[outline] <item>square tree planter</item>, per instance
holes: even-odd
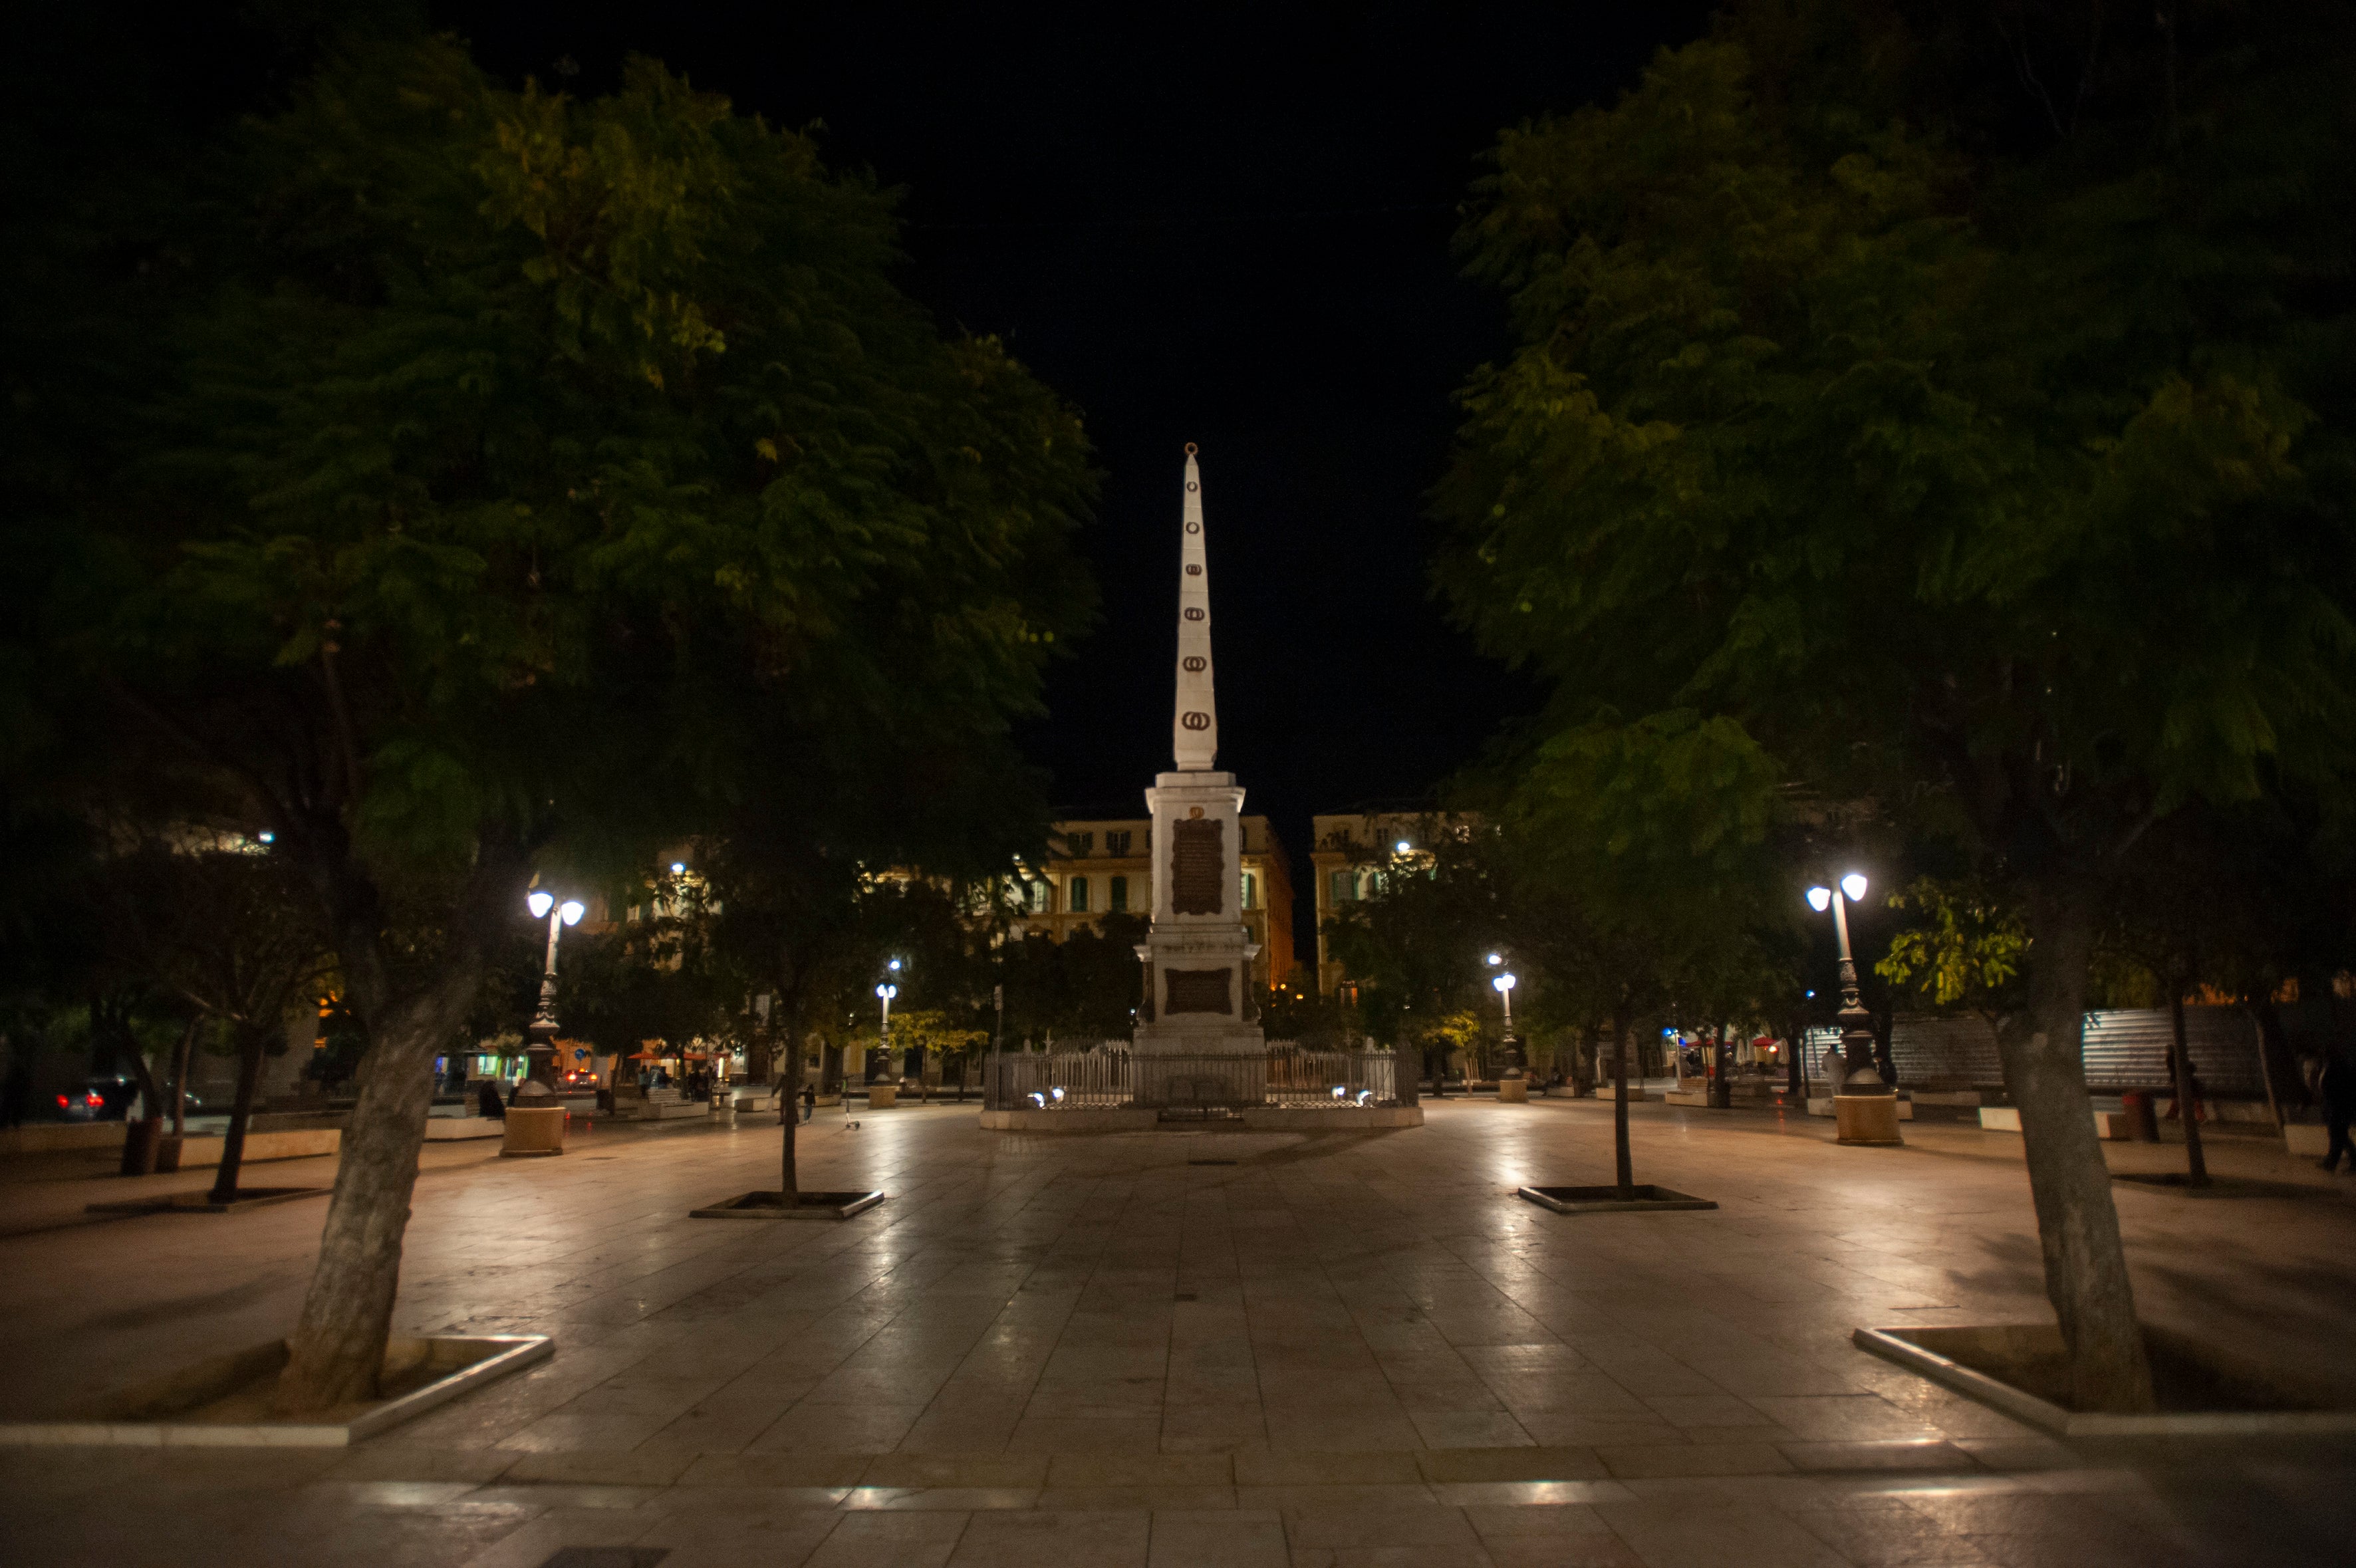
[[[710,1206],[691,1210],[690,1217],[725,1219],[781,1219],[845,1220],[883,1202],[885,1195],[880,1191],[801,1191],[797,1204],[789,1208],[784,1201],[784,1194],[777,1190],[756,1190],[737,1195]]]
[[[2069,1407],[2067,1358],[2058,1325],[2034,1324],[1937,1327],[1856,1328],[1852,1337],[1856,1345],[2021,1421],[2068,1437],[2210,1436],[2356,1433],[2356,1410],[2320,1409],[2293,1391],[2277,1388],[2265,1372],[2196,1339],[2145,1326],[2158,1410],[2150,1412],[2117,1413],[2076,1411]]]
[[[1561,1215],[1665,1210],[1707,1210],[1718,1208],[1718,1203],[1649,1184],[1634,1184],[1632,1188],[1633,1197],[1623,1197],[1617,1185],[1565,1187],[1523,1187],[1515,1196]]]
[[[269,1395],[287,1359],[286,1342],[278,1340],[200,1362],[48,1422],[0,1424],[0,1446],[290,1447],[343,1446],[386,1430],[552,1355],[554,1344],[547,1336],[394,1337],[388,1344],[382,1374],[385,1397],[300,1421],[280,1421],[268,1412]]]

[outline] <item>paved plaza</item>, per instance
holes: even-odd
[[[398,1329],[552,1334],[553,1359],[352,1450],[267,1453],[0,1450],[0,1559],[11,1563],[424,1563],[536,1568],[569,1548],[638,1549],[574,1563],[888,1565],[1597,1565],[2337,1563],[2356,1560],[2356,1444],[2057,1442],[1852,1348],[1855,1325],[2019,1322],[2046,1316],[2018,1138],[1969,1128],[1912,1126],[1904,1150],[1841,1149],[1826,1123],[1768,1112],[1634,1107],[1639,1178],[1718,1199],[1717,1212],[1561,1217],[1514,1199],[1515,1187],[1610,1179],[1608,1104],[1431,1104],[1426,1127],[1373,1133],[1024,1135],[981,1133],[972,1105],[822,1115],[802,1142],[807,1186],[884,1188],[890,1201],[846,1224],[687,1219],[690,1207],[774,1181],[774,1124],[592,1131],[562,1160],[500,1161],[488,1144],[430,1147],[418,1186]],[[317,1198],[240,1214],[87,1220],[85,1202],[204,1184],[205,1176],[112,1179],[89,1156],[45,1156],[0,1168],[0,1307],[15,1337],[0,1420],[51,1415],[71,1401],[284,1332],[323,1218]],[[2220,1172],[2296,1186],[2279,1196],[2203,1198],[2121,1184],[2118,1200],[2147,1318],[2220,1338],[2330,1399],[2356,1404],[2356,1183],[2297,1165],[2264,1142],[2218,1139]],[[2112,1145],[2118,1167],[2166,1168],[2180,1149]],[[330,1161],[260,1167],[270,1185],[327,1177]]]

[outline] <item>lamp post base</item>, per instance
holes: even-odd
[[[1868,1146],[1902,1146],[1896,1095],[1884,1092],[1873,1094],[1836,1094],[1834,1101],[1837,1143]]]

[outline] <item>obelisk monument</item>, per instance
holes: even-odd
[[[1231,773],[1215,770],[1217,727],[1205,526],[1196,447],[1186,445],[1180,539],[1173,769],[1158,775],[1145,797],[1151,821],[1152,904],[1151,931],[1137,950],[1144,965],[1144,1000],[1136,1034],[1135,1098],[1141,1105],[1258,1105],[1264,1096],[1266,1045],[1257,1016],[1253,961],[1259,953],[1240,914],[1241,807],[1246,794]]]

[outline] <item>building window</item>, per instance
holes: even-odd
[[[1066,834],[1066,843],[1068,854],[1073,857],[1086,857],[1093,854],[1094,835],[1092,832]]]
[[[1248,871],[1242,875],[1241,905],[1245,909],[1258,908],[1257,876],[1255,873]]]
[[[1131,832],[1127,830],[1118,831],[1108,831],[1105,835],[1106,854],[1109,856],[1121,857],[1130,854]]]
[[[1329,878],[1329,903],[1336,905],[1353,900],[1355,893],[1354,874],[1345,869],[1331,872]]]
[[[1033,878],[1026,882],[1023,887],[1023,907],[1027,913],[1035,914],[1044,913],[1048,908],[1050,886],[1045,880]]]
[[[1085,877],[1074,877],[1070,880],[1069,909],[1075,913],[1087,913],[1089,909],[1089,896],[1088,880]]]
[[[1108,903],[1108,908],[1110,912],[1127,912],[1129,906],[1129,877],[1117,875],[1109,878]]]

